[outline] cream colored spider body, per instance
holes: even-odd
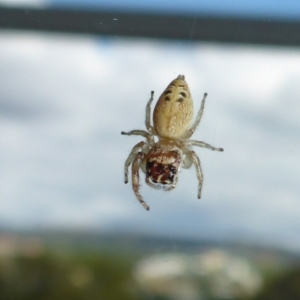
[[[193,103],[188,86],[183,75],[179,75],[176,79],[172,81],[159,98],[154,110],[153,117],[153,126],[150,125],[151,105],[153,98],[154,92],[151,92],[151,97],[146,107],[146,118],[145,123],[148,131],[140,130],[133,130],[129,132],[122,132],[123,135],[140,135],[146,138],[146,141],[140,142],[134,146],[125,163],[124,173],[125,175],[125,183],[128,183],[128,168],[132,164],[132,187],[137,198],[147,211],[149,207],[145,202],[139,192],[139,169],[141,168],[146,175],[146,183],[152,187],[157,189],[161,188],[166,191],[174,189],[177,183],[180,167],[189,168],[194,164],[198,181],[198,198],[201,199],[201,193],[203,178],[200,161],[197,155],[191,148],[193,146],[203,147],[218,151],[223,151],[223,148],[216,148],[203,142],[189,139],[192,135],[200,122],[203,113],[205,101],[207,95],[205,92],[202,102],[201,107],[193,124],[191,125],[193,114]],[[156,135],[158,137],[158,141],[153,140]]]
[[[154,110],[153,117],[154,128],[155,132],[160,138],[173,139],[178,139],[182,138],[188,129],[192,120],[193,116],[193,103],[189,89],[187,84],[182,76],[178,76],[178,78],[172,81],[159,98]]]

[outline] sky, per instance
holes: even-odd
[[[188,0],[184,1],[176,0],[156,0],[148,1],[126,0],[45,0],[0,0],[0,4],[14,6],[52,7],[91,9],[103,9],[125,11],[135,11],[150,12],[167,13],[190,14],[200,13],[206,15],[215,15],[260,18],[267,18],[270,20],[276,19],[295,20],[300,20],[300,2],[296,0],[278,0],[274,1],[270,0],[254,0],[250,1],[246,0],[226,0]]]
[[[96,229],[100,231],[121,230],[167,236],[254,241],[300,250],[300,206],[299,202],[300,148],[299,88],[300,68],[300,53],[298,49],[203,43],[166,42],[153,40],[62,35],[44,33],[0,31],[0,225],[11,228]],[[184,74],[193,96],[195,110],[199,107],[204,92],[209,93],[202,121],[193,138],[224,148],[224,152],[214,152],[207,149],[194,148],[202,163],[204,182],[201,200],[197,199],[197,181],[194,168],[181,171],[177,188],[170,192],[155,190],[147,186],[141,172],[141,193],[150,207],[149,213],[137,201],[129,184],[124,184],[123,171],[124,163],[132,147],[144,138],[123,136],[119,132],[144,128],[145,108],[151,90],[155,90],[155,101],[170,82],[180,74]]]

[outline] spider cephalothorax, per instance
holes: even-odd
[[[145,202],[139,192],[139,169],[141,168],[146,174],[146,183],[155,188],[162,188],[166,191],[170,190],[176,187],[180,167],[190,168],[193,163],[196,169],[196,173],[198,180],[198,198],[201,198],[201,193],[203,178],[200,161],[197,155],[191,148],[193,146],[198,146],[207,148],[218,151],[223,151],[223,148],[216,148],[203,142],[189,139],[192,135],[200,122],[203,113],[205,101],[207,95],[205,92],[202,102],[201,107],[193,124],[191,125],[193,114],[193,104],[190,92],[187,84],[183,75],[179,75],[176,79],[172,81],[159,98],[154,110],[153,117],[153,126],[150,125],[151,104],[153,100],[154,92],[151,92],[151,97],[146,107],[146,127],[148,131],[140,130],[133,130],[129,132],[122,132],[123,135],[140,135],[146,138],[147,141],[142,141],[134,146],[125,163],[124,174],[125,172],[125,183],[128,183],[128,168],[132,163],[132,186],[136,196],[145,209],[149,210],[149,206]],[[155,135],[159,139],[156,143],[154,139]]]
[[[151,185],[151,183],[157,184],[168,185],[172,185],[176,182],[181,162],[182,155],[181,151],[175,144],[175,142],[173,146],[170,141],[163,140],[153,145],[152,149],[148,152],[147,156],[146,165],[146,182]]]

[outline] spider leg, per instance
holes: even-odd
[[[197,155],[194,151],[190,151],[185,155],[187,155],[194,165],[195,165],[197,178],[198,180],[198,199],[202,198],[201,197],[201,193],[203,181],[203,175],[200,161]]]
[[[161,189],[160,185],[155,184],[151,182],[148,176],[146,176],[145,181],[149,186],[155,189]]]
[[[149,186],[155,189],[159,189],[157,190],[163,189],[165,191],[169,191],[175,188],[177,184],[178,180],[178,177],[176,177],[174,182],[173,184],[169,186],[165,186],[160,184],[155,184],[150,181],[149,177],[146,176],[145,181]]]
[[[151,91],[151,97],[148,102],[146,108],[146,113],[145,124],[148,131],[153,134],[154,132],[153,125],[152,127],[150,122],[151,116],[151,104],[153,100],[154,95],[154,91]]]
[[[146,210],[147,210],[151,209],[149,207],[143,199],[139,192],[139,186],[140,188],[139,181],[139,171],[141,162],[142,162],[146,155],[144,152],[138,152],[135,157],[132,164],[132,187],[135,194],[137,198]]]
[[[201,141],[193,140],[189,140],[184,143],[188,146],[197,146],[210,149],[214,151],[219,151],[221,152],[225,150],[222,148],[217,148],[210,145]]]
[[[185,156],[183,160],[182,167],[186,169],[188,169],[192,166],[193,162],[191,155],[188,153],[192,150],[187,150],[189,151],[184,151]]]
[[[122,131],[121,133],[122,135],[126,135],[130,136],[131,135],[138,135],[142,136],[146,138],[150,146],[152,146],[154,143],[154,138],[152,134],[146,131],[142,130],[131,130],[133,131],[126,132]]]
[[[125,162],[124,171],[125,180],[124,181],[126,185],[128,182],[128,169],[130,165],[136,156],[140,149],[144,149],[147,148],[147,143],[143,141],[141,141],[133,147],[128,157]]]
[[[204,94],[201,105],[200,109],[197,114],[196,118],[193,124],[190,128],[186,133],[184,137],[184,139],[188,139],[192,136],[200,122],[203,114],[205,104],[205,100],[207,96],[207,93],[204,93]]]

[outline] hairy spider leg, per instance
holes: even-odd
[[[151,97],[148,102],[146,108],[146,113],[145,124],[147,129],[150,133],[154,134],[154,130],[153,125],[152,127],[150,122],[151,118],[151,104],[154,98],[154,91],[151,91]]]
[[[130,136],[131,135],[138,135],[142,136],[146,138],[148,143],[150,147],[155,143],[154,138],[152,134],[143,130],[131,130],[133,131],[126,132],[122,131],[121,134],[124,135]]]
[[[189,140],[185,142],[186,146],[199,146],[197,147],[207,148],[214,151],[218,151],[222,152],[223,150],[223,148],[217,148],[210,145],[204,142],[195,140]]]
[[[139,181],[139,171],[141,162],[145,159],[146,155],[146,154],[142,152],[138,152],[135,157],[132,164],[132,184],[133,190],[137,198],[146,210],[149,210],[150,208],[143,199],[139,192],[139,186],[140,188]]]
[[[194,165],[196,169],[196,174],[198,181],[198,199],[202,198],[201,197],[201,193],[203,181],[203,174],[201,166],[201,163],[199,158],[195,152],[191,150],[187,152],[186,155],[189,159]],[[189,167],[192,165],[190,162]]]
[[[128,182],[128,169],[130,165],[134,159],[141,149],[147,149],[148,146],[146,142],[142,141],[141,141],[133,147],[128,157],[125,162],[124,171],[125,180],[123,181],[127,184]]]
[[[198,112],[195,120],[193,124],[190,128],[186,133],[184,136],[184,139],[189,139],[193,134],[198,126],[200,122],[204,111],[205,101],[206,98],[208,94],[206,93],[205,92],[202,100],[201,105],[201,106]]]

